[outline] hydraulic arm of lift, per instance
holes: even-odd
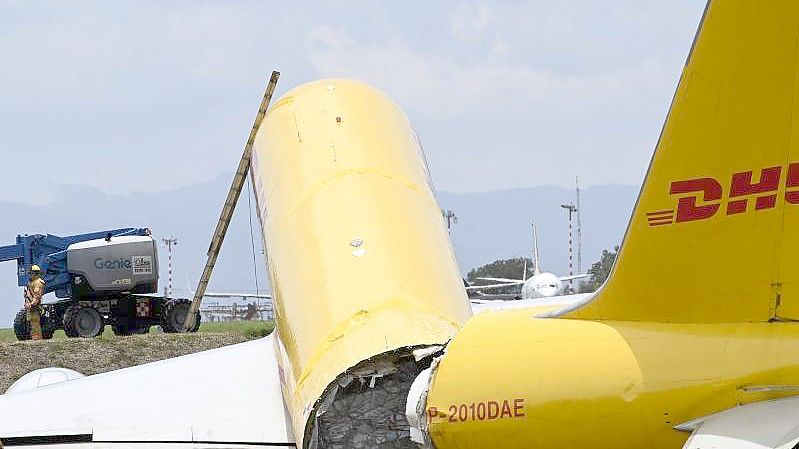
[[[16,260],[18,265],[18,285],[22,287],[27,285],[30,280],[30,268],[34,263],[41,267],[46,283],[45,293],[55,292],[58,298],[71,298],[73,278],[67,269],[67,250],[70,245],[91,240],[112,237],[150,235],[150,230],[146,228],[125,228],[65,236],[59,236],[48,234],[19,235],[16,239],[16,244],[5,246],[0,246],[0,262]]]
[[[228,228],[247,175],[250,171],[252,149],[257,132],[268,108],[278,80],[280,73],[273,71],[263,97],[243,153],[223,207],[207,253],[208,257],[184,325],[184,329],[192,329],[195,324],[195,320]]]

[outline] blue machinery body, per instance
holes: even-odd
[[[146,228],[124,228],[119,229],[74,235],[63,237],[47,234],[22,235],[17,236],[16,244],[0,247],[0,262],[16,260],[18,265],[18,286],[26,286],[30,280],[29,274],[31,266],[35,264],[40,266],[46,285],[46,293],[54,292],[58,298],[72,298],[72,278],[67,269],[67,248],[73,244],[103,238],[123,236],[150,236],[150,230]]]

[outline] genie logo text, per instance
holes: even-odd
[[[122,258],[112,259],[98,258],[94,260],[94,265],[97,270],[132,270],[134,275],[148,275],[153,273],[153,260],[151,256],[134,256],[130,259]]]
[[[782,166],[767,167],[759,170],[757,182],[753,182],[754,171],[736,172],[731,176],[725,207],[721,213],[733,215],[775,207],[778,200],[778,193],[783,171],[786,171],[784,200],[787,204],[799,204],[799,161],[788,165],[787,170]],[[646,214],[649,226],[659,226],[708,219],[721,212],[724,198],[724,187],[718,179],[706,177],[671,182],[669,194],[677,197],[677,208],[650,212]]]
[[[111,259],[97,258],[94,262],[95,268],[99,270],[111,270],[130,269],[132,266],[131,260],[122,258],[118,259]]]

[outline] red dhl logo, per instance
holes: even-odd
[[[679,196],[676,209],[655,211],[646,214],[649,226],[659,226],[708,219],[717,214],[722,207],[723,186],[716,178],[705,177],[671,182],[669,194]],[[752,183],[753,171],[749,171],[734,173],[731,178],[725,213],[729,215],[744,213],[749,209],[750,199],[754,204],[754,210],[775,208],[783,169],[782,165],[761,169],[758,182]],[[799,204],[799,162],[788,164],[784,198],[788,204]]]

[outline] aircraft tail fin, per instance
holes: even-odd
[[[533,275],[537,275],[541,273],[540,264],[540,259],[538,246],[537,233],[537,229],[534,221],[532,222],[533,242],[533,251],[534,267],[534,271]]]
[[[523,266],[522,281],[526,281],[527,279],[527,258],[523,258]]]
[[[593,300],[562,316],[574,318],[668,322],[734,322],[780,320],[799,320],[799,206],[799,15],[799,1],[781,0],[766,3],[753,0],[729,1],[710,0],[692,48],[611,275]]]

